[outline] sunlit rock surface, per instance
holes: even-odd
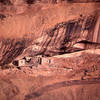
[[[100,62],[99,64],[100,56],[100,15],[99,11],[100,3],[96,0],[40,0],[0,0],[0,100],[99,100],[100,98]],[[41,56],[42,58],[43,64],[36,66],[35,65],[30,68],[27,65],[17,70],[16,66],[12,65],[12,62],[17,59],[21,59],[26,56],[30,56],[32,57]]]

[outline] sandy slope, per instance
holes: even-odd
[[[67,76],[63,76],[61,75],[57,77],[58,76],[48,76],[50,77],[44,76],[46,77],[41,76],[35,77],[29,76],[24,73],[18,72],[20,73],[14,74],[9,73],[9,75],[2,76],[2,78],[0,75],[0,99],[3,100],[74,100],[99,100],[100,96],[100,80],[98,79],[83,80],[73,81],[68,80]]]
[[[62,66],[62,68],[44,66],[40,66],[37,68],[33,67],[33,69],[27,68],[25,67],[20,70],[19,70],[15,68],[14,69],[0,70],[0,99],[3,100],[99,100],[100,96],[100,65],[98,61],[99,61],[99,55],[97,56],[89,55],[84,57],[85,53],[84,55],[78,58],[74,59],[70,59],[70,63],[68,60],[69,65],[71,65],[75,68],[71,70]],[[81,63],[77,63],[77,61],[81,61]],[[74,67],[73,64],[74,64],[76,66]],[[91,60],[91,56],[93,57]],[[83,60],[82,58],[83,56]],[[84,59],[85,57],[85,61]],[[95,59],[97,60],[94,60]],[[73,62],[74,60],[74,63]]]

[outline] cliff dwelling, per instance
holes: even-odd
[[[100,100],[100,0],[0,0],[0,100]]]

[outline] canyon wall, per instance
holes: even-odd
[[[94,29],[98,19],[99,13],[99,3],[71,3],[67,3],[49,4],[39,3],[37,4],[32,4],[31,6],[27,5],[18,5],[20,6],[8,5],[9,6],[2,5],[0,9],[0,38],[1,43],[0,54],[0,65],[8,64],[9,63],[14,60],[17,56],[23,53],[24,54],[22,55],[27,54],[32,56],[41,54],[47,56],[53,56],[53,55],[76,51],[78,49],[73,49],[73,45],[77,42],[84,40],[84,38],[79,37],[79,36],[82,32],[86,34],[93,34]],[[91,42],[93,42],[91,39],[85,38],[87,40]],[[74,37],[74,34],[78,34],[76,35]],[[79,38],[74,38],[77,37]]]

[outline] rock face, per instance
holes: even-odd
[[[8,64],[8,63],[12,62],[15,58],[21,54],[24,56],[26,55],[31,56],[40,55],[40,54],[44,56],[51,56],[59,54],[67,53],[75,51],[80,50],[80,48],[77,48],[78,43],[84,44],[84,40],[85,42],[85,47],[83,48],[82,46],[82,49],[94,48],[99,48],[99,34],[98,36],[99,30],[99,22],[99,14],[95,10],[98,8],[99,4],[81,4],[74,4],[72,5],[68,4],[62,5],[64,4],[58,5],[52,5],[47,7],[47,6],[39,4],[35,7],[34,4],[31,7],[26,9],[23,13],[17,14],[18,13],[13,14],[7,9],[1,9],[0,31],[0,38],[1,43],[0,54],[0,65]],[[96,36],[94,40],[92,39],[94,36],[94,29],[95,31],[97,30],[98,31]],[[13,9],[13,6],[8,6],[8,8],[13,10],[16,8]],[[74,7],[75,11],[72,11]],[[87,45],[87,42],[89,42],[89,45]],[[91,42],[95,42],[92,45]],[[26,38],[23,37],[26,35]],[[28,12],[32,12],[31,14]],[[97,29],[95,28],[97,25]],[[89,13],[89,15],[86,14]],[[49,10],[50,12],[47,11]],[[80,13],[81,10],[81,15]]]
[[[11,39],[5,40],[1,40],[1,47],[0,54],[1,56],[0,61],[0,65],[8,64],[9,63],[15,58],[19,55],[22,54],[23,56],[27,55],[28,56],[32,56],[32,57],[37,55],[48,56],[52,56],[60,54],[68,53],[84,49],[95,48],[100,48],[100,46],[99,44],[100,42],[97,36],[96,42],[95,40],[94,42],[95,35],[94,34],[95,26],[97,25],[99,17],[97,17],[90,15],[91,16],[86,16],[78,18],[78,19],[66,22],[63,22],[56,25],[52,28],[41,33],[41,36],[39,38],[32,40],[32,42],[30,46],[26,45],[26,41],[28,44],[28,41],[24,39],[18,40]],[[77,47],[76,43],[83,43],[84,45],[85,46],[81,48],[81,45]],[[98,26],[97,27],[97,35],[98,37],[99,36],[99,32],[100,30]],[[93,43],[95,44],[90,44]],[[30,38],[29,40],[31,40]]]
[[[4,40],[0,40],[0,65],[8,64],[10,62],[16,57],[22,53],[22,52],[25,48],[25,41],[23,40],[16,40],[12,39],[14,40],[8,39],[9,40],[2,39]]]
[[[0,59],[0,100],[99,100],[100,98],[100,16],[99,12],[100,8],[100,3],[78,3],[84,1],[82,0],[0,0]],[[23,61],[25,66],[20,68],[19,65],[20,70],[15,67],[12,63],[16,58],[21,58],[21,66],[23,66]],[[32,62],[31,68],[27,67],[25,60],[28,62]],[[83,0],[86,2],[95,2],[99,0]],[[86,51],[90,51],[90,54],[86,53]],[[38,66],[35,62],[40,62]],[[41,59],[37,59],[38,57],[42,58],[42,62]],[[5,67],[9,69],[4,70]],[[79,50],[81,52],[75,52]],[[82,52],[81,55],[78,53]]]
[[[24,54],[25,54],[29,51],[30,52],[30,56],[41,55],[41,54],[47,56],[51,56],[55,55],[60,54],[71,52],[78,51],[76,50],[81,50],[81,44],[79,48],[76,46],[76,49],[74,45],[78,43],[83,43],[84,45],[83,49],[96,48],[100,48],[98,39],[99,37],[96,39],[98,40],[94,41],[95,35],[94,37],[95,32],[94,34],[95,27],[98,21],[96,20],[100,17],[88,16],[84,16],[86,17],[78,18],[78,19],[67,22],[57,24],[55,27],[47,31],[43,32],[41,37],[35,40],[34,39],[33,45],[32,45],[25,50]],[[98,27],[97,31],[98,29],[98,36],[99,36],[99,30],[100,30]],[[92,47],[92,45],[91,42],[94,43]]]

